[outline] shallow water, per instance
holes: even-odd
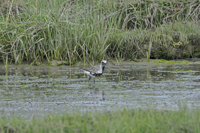
[[[150,106],[157,109],[167,109],[171,110],[178,109],[180,105],[184,104],[191,108],[195,108],[200,106],[200,64],[178,65],[165,66],[159,65],[141,65],[130,63],[124,63],[121,67],[111,64],[106,66],[105,73],[100,77],[96,78],[95,85],[92,80],[88,81],[88,77],[76,66],[71,67],[67,66],[50,67],[45,65],[37,66],[19,65],[21,66],[10,65],[8,70],[6,73],[4,64],[0,66],[0,109],[1,115],[11,115],[13,114],[22,115],[29,118],[32,114],[44,116],[53,113],[61,113],[64,111],[73,112],[77,110],[85,111],[88,110],[92,111],[111,110],[126,108],[146,108]]]

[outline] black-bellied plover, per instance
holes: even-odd
[[[101,76],[103,74],[107,61],[106,60],[102,60],[100,65],[93,66],[88,68],[84,68],[80,69],[83,70],[85,74],[86,73],[88,76],[89,74],[89,80],[90,80],[92,76],[94,79],[94,84],[95,82],[95,77],[97,76]]]

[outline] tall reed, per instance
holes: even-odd
[[[119,52],[124,58],[140,58],[148,56],[144,53],[149,50],[144,48],[150,39],[149,32],[153,32],[155,36],[163,34],[173,37],[174,34],[179,34],[180,39],[177,41],[187,40],[188,36],[192,34],[196,30],[188,27],[186,32],[184,29],[179,29],[183,24],[176,26],[175,25],[181,21],[191,21],[195,23],[198,21],[199,7],[199,1],[168,2],[167,0],[156,2],[150,0],[142,2],[140,1],[133,1],[97,0],[94,1],[90,0],[67,0],[69,1],[61,0],[60,1],[54,0],[49,1],[47,0],[42,1],[24,0],[19,0],[15,1],[7,2],[2,3],[0,22],[1,23],[0,40],[0,55],[7,53],[9,58],[18,64],[25,60],[28,62],[37,61],[42,62],[45,58],[49,61],[54,60],[67,60],[71,64],[78,60],[101,60],[106,55],[113,57],[117,57]],[[169,46],[173,41],[166,41],[165,38],[159,37],[155,41],[166,42]],[[156,54],[154,48],[153,46],[150,54]],[[167,29],[168,25],[172,24],[171,29]],[[154,46],[158,42],[152,42]],[[169,32],[169,30],[173,30],[173,32]]]

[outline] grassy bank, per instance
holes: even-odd
[[[0,118],[0,124],[1,132],[61,132],[103,132],[101,133],[120,132],[134,133],[146,132],[153,133],[151,132],[175,133],[182,132],[180,133],[196,132],[194,133],[200,132],[199,124],[200,120],[200,109],[195,110],[191,110],[186,108],[184,108],[177,111],[162,111],[151,109],[142,109],[128,110],[124,109],[123,111],[108,112],[98,113],[87,113],[80,115],[80,113],[71,114],[67,113],[63,116],[54,116],[49,115],[49,117],[41,118],[37,119],[31,116],[30,120],[25,120],[22,118],[15,117],[13,118]]]
[[[41,62],[44,60],[64,60],[69,62],[69,64],[76,62],[78,60],[100,60],[103,58],[122,58],[126,59],[147,58],[156,58],[171,59],[195,57],[200,57],[200,40],[199,36],[200,32],[199,27],[199,6],[200,2],[198,0],[167,1],[168,0],[158,1],[149,0],[140,2],[139,0],[133,1],[97,0],[50,0],[52,1],[46,0],[41,1],[35,0],[17,0],[8,2],[3,0],[1,0],[0,21],[0,52],[1,60],[5,61],[7,56],[9,61],[19,64],[23,61],[32,62]]]

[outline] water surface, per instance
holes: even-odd
[[[126,108],[146,108],[150,106],[157,109],[169,109],[171,110],[178,109],[180,105],[185,104],[190,108],[195,108],[200,106],[200,63],[195,63],[167,66],[158,64],[156,65],[147,65],[149,64],[142,65],[135,63],[125,63],[120,66],[111,64],[107,65],[103,76],[96,78],[95,85],[92,80],[88,82],[88,76],[83,73],[79,68],[81,66],[61,66],[53,67],[45,65],[37,66],[22,65],[16,66],[10,64],[7,73],[4,65],[0,65],[0,110],[2,115],[23,114],[23,116],[29,117],[33,114],[38,115],[45,115],[53,113],[61,113],[64,111],[73,112],[79,110],[84,111],[88,110],[92,111],[111,110]]]

